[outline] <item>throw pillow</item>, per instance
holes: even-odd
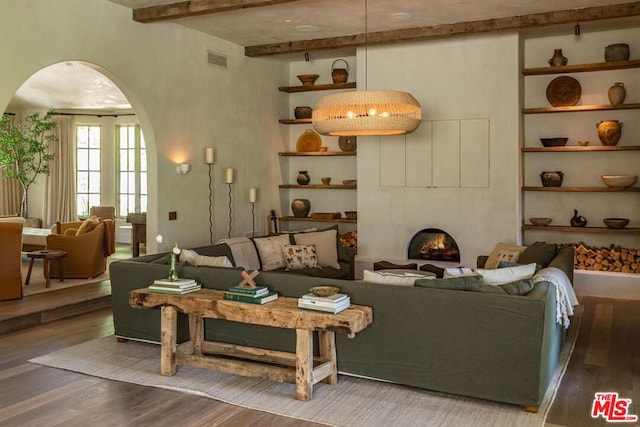
[[[218,256],[214,257],[199,255],[195,259],[195,266],[221,267],[229,268],[233,266],[229,259],[225,256]]]
[[[297,245],[315,245],[319,264],[323,267],[330,267],[336,269],[340,269],[340,265],[338,261],[338,256],[337,247],[338,237],[336,229],[327,229],[329,230],[315,232],[299,233],[294,235],[294,240]]]
[[[526,248],[526,246],[521,246],[509,244],[501,242],[495,247],[488,257],[484,267],[486,269],[493,269],[498,268],[499,261],[507,261],[514,262],[518,261],[519,256]]]
[[[521,264],[538,263],[544,268],[546,268],[555,256],[557,252],[557,244],[549,244],[545,242],[536,242],[525,249],[519,256],[518,261]]]
[[[429,288],[437,288],[453,290],[472,290],[473,285],[480,283],[481,280],[479,276],[465,276],[446,279],[436,279],[426,280],[420,279],[415,282],[415,286]]]
[[[278,269],[286,267],[286,263],[284,257],[282,249],[285,245],[290,245],[289,235],[277,235],[277,236],[254,238],[253,240],[258,252],[262,266],[262,270],[266,271]]]
[[[498,269],[478,269],[477,272],[481,277],[483,283],[494,285],[499,285],[530,278],[535,274],[536,268],[535,262],[530,264]]]
[[[417,280],[436,280],[431,276],[426,276],[417,272],[396,273],[384,271],[375,271],[363,270],[363,282],[390,285],[413,286]]]
[[[84,221],[83,222],[78,229],[76,233],[77,236],[90,232],[96,228],[99,223],[99,220],[97,216],[93,215],[92,215]]]
[[[509,295],[526,295],[534,288],[534,284],[533,279],[528,279],[524,280],[520,280],[513,282],[504,284],[499,286]]]
[[[292,270],[315,268],[322,268],[318,262],[315,245],[285,245],[282,249],[286,264],[286,271]]]

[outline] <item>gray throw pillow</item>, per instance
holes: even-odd
[[[557,251],[557,245],[544,242],[535,242],[535,243],[527,247],[520,255],[517,261],[520,264],[524,264],[535,263],[539,264],[544,268],[546,268],[556,255]]]

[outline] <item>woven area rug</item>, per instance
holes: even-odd
[[[414,426],[542,426],[573,349],[579,326],[579,316],[573,316],[577,327],[572,327],[556,373],[538,413],[527,413],[522,407],[428,391],[377,381],[340,375],[337,385],[332,386],[321,383],[314,386],[312,401],[304,402],[295,400],[295,385],[239,376],[180,366],[172,378],[159,375],[159,345],[136,342],[117,343],[113,336],[91,341],[30,360],[33,363],[77,372],[97,377],[155,387],[207,397],[239,406],[334,426],[387,426],[391,425]]]

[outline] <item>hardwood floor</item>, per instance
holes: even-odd
[[[109,308],[90,313],[48,323],[0,336],[0,426],[89,426],[168,425],[193,426],[320,426],[315,424],[225,404],[214,400],[163,390],[95,378],[61,370],[34,365],[26,362],[31,358],[82,342],[113,334],[112,318]],[[623,398],[632,399],[630,413],[640,415],[640,301],[630,301],[585,297],[580,299],[585,309],[574,352],[548,417],[546,426],[603,426],[608,424],[603,418],[592,419],[590,415],[594,393],[598,391],[616,391]]]

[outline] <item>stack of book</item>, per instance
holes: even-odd
[[[337,293],[327,296],[318,296],[312,293],[308,293],[298,299],[298,307],[303,309],[335,314],[340,312],[350,307],[350,298],[348,295]]]
[[[224,299],[227,300],[243,302],[255,304],[264,304],[275,300],[278,298],[278,294],[270,291],[266,286],[256,286],[255,288],[235,286],[225,290]]]
[[[167,279],[158,279],[154,280],[153,284],[148,287],[149,291],[152,292],[174,294],[185,294],[191,292],[197,291],[201,289],[201,285],[192,279],[180,278],[174,281]]]

